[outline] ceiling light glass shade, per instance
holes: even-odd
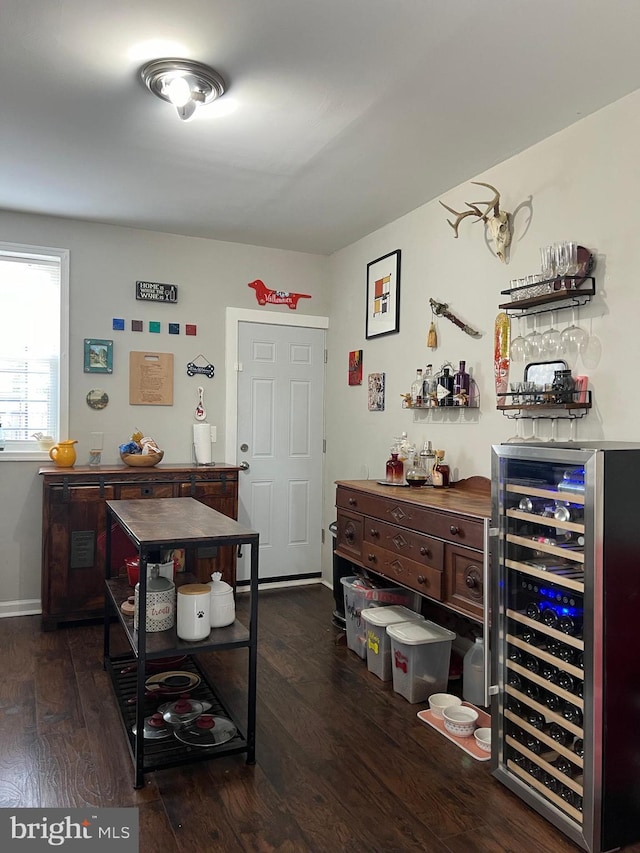
[[[152,61],[140,68],[140,78],[147,88],[156,96],[171,103],[177,108],[178,115],[184,122],[193,117],[196,107],[211,103],[225,93],[225,82],[218,73],[206,65],[189,60],[173,58]]]

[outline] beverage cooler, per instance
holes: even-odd
[[[493,775],[585,850],[601,853],[640,840],[640,445],[588,442],[561,444],[506,444],[492,448],[492,701]]]

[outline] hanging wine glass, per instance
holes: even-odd
[[[518,317],[518,336],[512,339],[510,349],[510,357],[512,362],[524,362],[529,360],[530,352],[528,343],[522,335],[521,330],[522,316]]]
[[[551,328],[545,331],[542,335],[541,340],[543,356],[550,360],[554,360],[560,355],[562,348],[562,344],[561,333],[555,327],[555,323],[554,318],[555,312],[551,312]]]
[[[505,440],[505,443],[519,443],[523,441],[523,440],[520,434],[520,418],[515,418],[516,428],[516,434]]]
[[[532,433],[528,436],[523,437],[522,440],[524,442],[531,443],[535,443],[539,442],[538,431],[538,418],[531,418]]]
[[[542,356],[543,349],[542,346],[542,335],[538,332],[537,325],[537,315],[533,315],[533,330],[525,336],[525,341],[527,342],[529,350],[529,359],[533,361],[538,361]]]
[[[573,443],[577,441],[577,418],[571,418],[569,422],[569,433],[568,442]]]
[[[551,422],[551,433],[550,437],[546,442],[551,443],[557,442],[557,419],[552,417]]]
[[[587,344],[588,336],[584,329],[577,325],[576,321],[577,308],[574,306],[572,310],[572,323],[564,329],[561,334],[561,354],[565,356],[572,366],[575,366],[579,355],[583,352]]]

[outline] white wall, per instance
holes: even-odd
[[[595,406],[579,425],[579,438],[636,441],[640,409],[632,378],[640,357],[637,275],[640,265],[635,210],[640,192],[637,158],[640,118],[640,90],[479,176],[501,189],[503,206],[517,213],[510,265],[504,266],[487,250],[480,226],[465,220],[455,241],[443,208],[434,200],[329,258],[54,219],[0,212],[2,240],[65,247],[71,249],[71,436],[79,440],[79,457],[86,456],[89,431],[101,428],[105,433],[105,461],[114,461],[117,446],[135,426],[155,436],[166,449],[166,461],[189,461],[189,434],[198,382],[181,375],[185,363],[201,352],[216,365],[217,379],[205,382],[208,419],[219,426],[216,459],[224,459],[224,307],[256,308],[255,296],[246,283],[258,277],[276,289],[309,292],[314,298],[304,303],[304,313],[329,314],[326,425],[325,527],[334,517],[334,480],[381,476],[393,436],[405,429],[416,442],[428,439],[445,450],[455,478],[490,473],[490,444],[501,442],[514,432],[514,423],[495,410],[493,382],[493,323],[509,280],[539,270],[539,246],[562,239],[575,239],[597,253],[597,296],[579,315],[580,323],[590,332],[595,348],[588,370],[579,362],[577,371],[588,373]],[[0,463],[0,602],[38,598],[39,592],[40,492],[35,463]],[[481,388],[481,409],[458,422],[446,414],[415,413],[401,408],[400,395],[408,390],[416,368],[464,358]],[[367,262],[397,248],[402,250],[400,334],[367,341],[364,336]],[[148,348],[176,353],[176,390],[174,407],[150,412],[128,406],[128,350]],[[387,382],[386,411],[374,414],[367,411],[366,386],[347,386],[348,351],[364,350],[364,373],[385,371]],[[82,342],[85,336],[113,339],[115,372],[110,378],[85,375],[82,370]],[[430,318],[429,296],[443,302],[483,334],[474,340],[445,320],[438,319],[439,348],[433,353],[425,347]],[[134,301],[134,281],[140,279],[178,283],[181,289],[178,307],[145,305]],[[112,317],[162,320],[164,333],[157,335],[111,332]],[[442,196],[452,206],[462,210],[464,201],[484,197],[484,191],[465,183]],[[97,385],[110,393],[111,403],[102,413],[94,413],[83,402],[87,391]],[[198,324],[197,338],[168,336],[164,330],[168,319]],[[323,554],[325,577],[331,578],[331,540],[329,536]],[[570,315],[562,311],[556,322],[564,328]]]
[[[640,175],[637,164],[640,123],[640,92],[635,93],[475,178],[495,185],[502,192],[502,207],[517,212],[510,264],[505,266],[486,248],[481,225],[463,219],[457,241],[445,219],[450,215],[435,200],[335,254],[331,260],[331,322],[328,334],[327,419],[326,518],[334,518],[334,480],[382,477],[392,439],[404,429],[415,443],[430,439],[434,447],[443,448],[455,478],[490,474],[490,447],[514,434],[514,423],[496,411],[493,378],[493,325],[510,279],[539,271],[539,247],[563,239],[576,240],[596,253],[596,297],[579,311],[579,323],[592,335],[588,369],[580,359],[573,372],[588,374],[595,406],[578,425],[578,438],[639,441],[640,403],[633,378],[640,359],[639,301],[640,243],[635,210],[640,193]],[[480,386],[481,408],[476,419],[469,411],[461,421],[449,414],[401,410],[401,394],[408,391],[417,367],[464,359]],[[365,341],[366,263],[397,248],[402,250],[400,333]],[[426,348],[430,297],[444,303],[483,335],[478,339],[470,338],[444,318],[437,321],[439,345],[435,353]],[[367,411],[366,376],[372,372],[385,372],[387,388],[385,412]],[[442,196],[450,206],[462,211],[465,202],[484,198],[488,191],[465,182]],[[348,351],[363,349],[363,386],[349,387],[347,383]],[[557,312],[556,325],[561,329],[570,322],[571,311]],[[551,315],[545,314],[538,320],[541,332],[548,327]],[[568,437],[568,423],[559,424],[558,438]],[[542,422],[541,436],[550,437],[550,423]],[[330,555],[326,553],[325,574],[330,577]],[[529,332],[533,320],[523,322]]]
[[[293,313],[287,306],[258,306],[254,291],[246,285],[259,277],[272,289],[309,293],[303,304],[305,314],[327,315],[327,257],[96,224],[0,211],[0,233],[3,241],[70,249],[70,412],[69,437],[77,440],[78,463],[87,462],[91,430],[105,432],[103,462],[118,462],[118,445],[128,440],[136,428],[153,437],[165,451],[164,462],[191,463],[191,428],[199,384],[204,387],[208,422],[218,426],[214,460],[225,461],[225,310],[226,306],[261,310],[265,320],[277,313]],[[37,608],[40,595],[41,484],[37,472],[39,463],[1,461],[0,470],[0,614]],[[129,406],[129,355],[130,351],[174,352],[174,406]],[[114,375],[83,373],[84,337],[114,340]],[[135,299],[136,279],[178,284],[178,304],[146,303]],[[185,365],[201,353],[215,365],[215,378],[187,377]],[[97,388],[107,392],[111,401],[104,410],[95,411],[86,406],[87,391]],[[131,319],[143,319],[145,332],[131,333]],[[126,319],[125,332],[112,330],[113,317]],[[161,334],[148,333],[148,320],[161,321]],[[168,335],[167,322],[180,322],[180,335]],[[197,325],[197,337],[184,335],[186,323]]]

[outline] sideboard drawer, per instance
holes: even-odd
[[[337,514],[336,552],[341,556],[360,562],[362,557],[363,527],[363,520],[360,515],[341,510]]]
[[[423,565],[442,571],[444,567],[444,544],[441,540],[432,538],[391,524],[367,517],[364,521],[364,542],[379,546],[401,557],[410,559]]]
[[[482,618],[484,593],[483,584],[483,554],[466,548],[447,544],[446,553],[445,594],[445,602],[452,607],[476,618]]]
[[[399,583],[433,599],[440,601],[443,596],[443,573],[438,570],[399,556],[374,544],[366,542],[363,548],[363,564],[371,570],[383,575],[390,580]]]

